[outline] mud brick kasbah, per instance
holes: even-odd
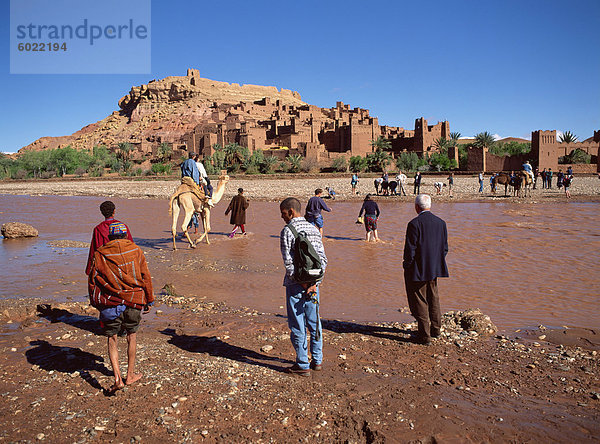
[[[403,152],[415,152],[420,156],[437,152],[434,141],[439,138],[449,138],[450,126],[448,120],[431,125],[422,117],[415,120],[414,129],[379,125],[377,117],[370,116],[368,110],[337,102],[334,108],[322,108],[303,102],[298,92],[271,86],[242,85],[201,78],[198,69],[188,69],[186,76],[171,76],[131,88],[130,92],[119,100],[119,109],[104,119],[89,125],[69,136],[40,138],[19,151],[53,149],[69,145],[76,149],[91,149],[98,144],[114,148],[119,142],[129,142],[135,149],[131,156],[132,160],[149,162],[158,155],[158,147],[163,142],[172,146],[175,159],[189,151],[212,156],[214,144],[224,146],[230,143],[238,143],[253,152],[258,149],[282,159],[289,155],[298,154],[323,166],[329,165],[338,157],[363,156],[373,151],[371,141],[381,136],[391,142],[392,155],[396,156]],[[578,143],[565,144],[556,142],[556,131],[533,131],[532,136],[532,152],[527,156],[542,168],[558,169],[558,158],[578,148],[592,155],[592,165],[577,166],[589,172],[600,171],[598,151],[600,144],[600,131],[595,131],[593,137]],[[492,155],[484,148],[469,147],[468,171],[493,171],[517,169],[524,159],[518,156],[502,157]],[[458,161],[458,149],[450,149],[449,155]]]

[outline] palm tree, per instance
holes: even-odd
[[[381,136],[380,136],[375,140],[371,140],[370,144],[374,149],[374,151],[386,151],[391,149],[391,142]]]
[[[566,131],[560,135],[559,138],[559,142],[564,143],[572,143],[577,142],[578,138],[575,134],[569,131]]]
[[[461,133],[459,132],[451,132],[450,135],[450,146],[457,146],[458,144],[458,140],[460,139],[461,135]]]
[[[369,170],[374,171],[384,171],[391,161],[391,157],[390,153],[380,150],[382,149],[378,149],[375,152],[368,154],[366,158]]]
[[[447,153],[449,145],[450,147],[452,142],[442,137],[438,137],[434,142],[434,146],[438,149],[439,152],[443,153]]]
[[[493,135],[486,131],[485,132],[479,133],[475,136],[475,146],[481,147],[488,148],[493,144],[495,140]]]
[[[299,154],[295,154],[288,156],[287,160],[289,161],[290,167],[289,171],[293,173],[295,173],[299,171],[301,167],[302,161],[303,160],[301,155]]]
[[[261,173],[265,174],[269,174],[273,172],[274,165],[275,166],[278,162],[278,158],[274,156],[267,156],[269,157],[265,157],[263,162],[260,167],[260,169]]]
[[[117,155],[121,158],[124,163],[128,161],[129,159],[130,154],[133,149],[133,146],[128,142],[120,142],[122,143],[118,143],[118,153]]]

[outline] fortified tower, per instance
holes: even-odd
[[[441,137],[448,140],[450,131],[448,121],[439,122],[435,125],[429,126],[427,121],[422,117],[415,120],[414,141],[412,150],[421,153],[421,154],[432,151],[436,151],[435,144],[435,140]]]
[[[556,136],[556,130],[546,131],[538,130],[532,132],[531,152],[533,156],[537,161],[539,170],[551,168],[554,172],[558,170],[558,156],[557,154],[559,146]]]

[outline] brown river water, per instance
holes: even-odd
[[[600,249],[600,203],[552,203],[527,206],[523,204],[466,202],[462,203],[434,203],[433,212],[447,221],[449,235],[448,263],[451,278],[439,280],[442,311],[479,307],[503,330],[539,325],[600,327],[600,283],[598,278]],[[178,240],[178,251],[172,251],[167,201],[146,199],[112,199],[117,207],[116,217],[129,225],[135,241],[146,251],[156,293],[167,283],[173,284],[178,294],[225,302],[232,307],[248,307],[259,311],[283,314],[283,270],[279,248],[279,233],[283,225],[276,202],[251,202],[247,215],[249,235],[231,240],[225,235],[230,231],[229,218],[223,214],[227,202],[219,203],[212,213],[211,245],[201,244],[194,251]],[[324,243],[329,264],[321,292],[321,316],[325,318],[361,321],[410,321],[410,316],[397,310],[407,306],[402,273],[402,256],[406,223],[415,216],[413,204],[380,202],[379,233],[383,243],[365,244],[363,227],[354,223],[361,204],[354,202],[332,202],[333,213],[325,213]],[[0,223],[18,221],[31,224],[41,232],[38,238],[0,241],[0,299],[36,297],[59,300],[86,300],[86,277],[84,272],[88,249],[49,247],[48,242],[54,240],[72,240],[89,242],[93,228],[102,218],[97,206],[105,199],[96,197],[34,196],[0,195]]]

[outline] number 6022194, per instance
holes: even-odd
[[[66,42],[61,43],[57,42],[51,43],[50,42],[46,43],[42,42],[41,43],[36,42],[32,43],[18,43],[18,51],[37,52],[50,52],[67,51],[67,47]]]

